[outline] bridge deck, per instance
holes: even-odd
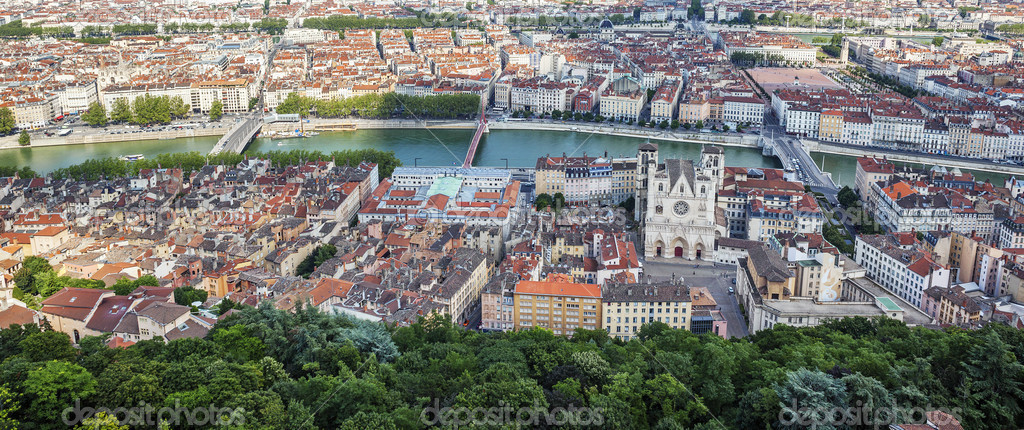
[[[476,131],[472,140],[462,167],[467,168],[472,167],[472,163],[479,145],[479,143],[482,137],[483,133],[487,131],[486,104],[485,100],[481,98],[481,103],[478,124]]]
[[[218,154],[222,152],[229,152],[240,153],[245,150],[248,144],[262,127],[262,119],[247,118],[234,126],[224,135],[210,151],[211,155]]]
[[[485,121],[480,121],[476,130],[466,157],[462,166],[463,168],[467,168],[472,166],[473,159],[478,147],[484,131],[485,131],[487,126]]]

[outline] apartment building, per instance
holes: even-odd
[[[491,278],[481,291],[480,297],[481,309],[481,318],[480,329],[486,331],[510,331],[515,329],[514,316],[514,294],[515,287],[521,280],[519,273],[505,272]]]
[[[75,114],[84,113],[92,103],[99,101],[97,84],[96,79],[89,79],[79,81],[69,82],[57,91],[59,104],[62,112],[65,114]]]
[[[246,78],[239,78],[230,80],[205,81],[193,83],[190,92],[190,105],[193,110],[204,114],[208,114],[214,102],[219,100],[222,104],[223,113],[239,113],[249,111],[249,101],[256,96],[258,89],[253,80]]]
[[[759,125],[764,121],[765,107],[764,102],[757,98],[753,97],[742,97],[729,96],[724,97],[722,111],[722,120],[729,123]]]
[[[642,284],[629,283],[625,284],[608,284],[603,287],[602,297],[604,318],[603,325],[610,337],[622,340],[632,340],[642,325],[654,322],[662,322],[674,329],[690,330],[692,308],[691,303],[690,288],[682,285],[666,283]]]
[[[904,109],[874,109],[869,112],[873,123],[872,141],[874,145],[897,149],[920,150],[923,142],[924,126],[926,121],[920,111]]]
[[[509,96],[510,105],[512,110],[521,110],[544,113],[556,110],[564,111],[570,108],[572,96],[576,86],[566,83],[549,81],[544,77],[537,77],[532,79],[513,82],[510,87]]]
[[[530,47],[522,45],[508,45],[502,47],[500,51],[501,63],[502,67],[506,67],[510,65],[520,65],[527,66],[531,68],[537,68],[540,62],[541,54],[540,52]]]
[[[998,231],[998,243],[1001,248],[1024,248],[1024,217],[1020,216],[1007,219],[1000,223]]]
[[[552,330],[555,335],[570,337],[578,327],[592,331],[601,328],[602,314],[602,292],[600,286],[593,284],[583,284],[560,280],[547,280],[543,281],[521,281],[516,287],[514,293],[514,325],[517,330],[527,330],[537,326]]]
[[[816,48],[792,36],[779,34],[763,33],[752,31],[724,31],[719,33],[726,54],[730,56],[738,52],[763,55],[764,59],[769,61],[793,64],[813,64],[816,60]]]
[[[658,87],[651,102],[651,108],[650,117],[652,122],[671,121],[677,117],[676,112],[682,87],[681,81],[675,80],[667,80]]]
[[[926,290],[924,296],[924,302],[922,309],[942,324],[966,327],[977,327],[981,320],[982,314],[982,308],[966,290],[962,285],[949,288],[932,287]]]
[[[728,227],[728,236],[732,238],[764,241],[778,233],[816,233],[820,231],[824,218],[814,198],[805,192],[802,183],[785,180],[783,170],[734,167],[725,167],[721,190],[718,192],[716,204],[721,209]]]
[[[876,182],[889,181],[893,176],[895,172],[895,165],[884,158],[866,157],[858,157],[857,162],[855,177],[854,189],[859,195],[864,196],[872,189],[871,186]]]
[[[891,235],[859,235],[856,239],[855,262],[866,269],[867,275],[880,285],[917,307],[922,305],[924,290],[933,287],[948,288],[951,284],[951,273],[948,266],[941,265],[934,261],[933,257],[917,248],[918,242],[913,233],[898,233]]]
[[[509,226],[517,211],[519,195],[519,181],[512,181],[510,172],[502,169],[459,168],[399,167],[394,170],[391,178],[381,181],[379,185],[363,203],[358,213],[359,222],[368,222],[373,220],[392,221],[429,220],[446,223],[465,223],[469,225],[499,226],[507,236]]]
[[[542,157],[538,159],[535,172],[536,193],[554,195],[560,193],[564,195],[567,204],[584,204],[595,203],[607,205],[618,204],[635,194],[636,186],[636,158],[611,159],[606,156],[598,157],[590,157],[585,154],[581,157],[566,157],[564,153],[562,157]]]
[[[709,100],[700,98],[690,98],[681,102],[679,106],[679,122],[683,124],[695,124],[699,121],[704,122],[708,120],[710,116],[710,105]]]
[[[51,120],[55,117],[54,110],[55,97],[22,96],[4,100],[0,98],[0,108],[5,107],[10,109],[14,115],[15,127],[22,129],[34,129],[44,127]]]
[[[842,137],[840,142],[844,144],[866,146],[871,144],[873,124],[870,116],[863,112],[844,112]]]
[[[924,194],[904,180],[889,184],[878,182],[871,185],[872,189],[871,194],[868,198],[876,212],[875,219],[890,231],[897,232],[924,231],[956,228],[952,225],[953,213],[949,198],[942,194]]]
[[[821,275],[822,271],[809,271],[799,259],[795,264],[789,264],[779,252],[762,243],[748,248],[746,257],[738,257],[735,297],[747,313],[748,329],[753,333],[782,324],[797,327],[815,326],[827,321],[851,317],[863,317],[868,318],[882,316],[904,321],[908,313],[915,317],[912,322],[918,324],[930,322],[927,317],[916,315],[910,307],[864,278],[854,278],[841,281],[839,300],[822,301],[818,298],[806,295],[816,292],[809,281],[816,279],[810,275]],[[803,276],[797,276],[798,270],[808,272]],[[804,282],[803,288],[798,288],[799,282]]]
[[[803,137],[814,138],[818,138],[818,131],[821,121],[821,110],[819,106],[793,105],[786,108],[786,119],[785,124],[787,133],[797,135]]]
[[[842,142],[844,126],[844,115],[842,111],[837,109],[829,109],[821,112],[819,121],[818,132],[818,139],[829,142]]]
[[[629,120],[634,121],[638,121],[641,113],[646,102],[646,92],[639,90],[628,92],[618,92],[608,88],[601,96],[600,101],[600,113],[602,117],[616,119],[624,121]]]

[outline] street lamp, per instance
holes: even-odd
[[[507,170],[509,168],[508,163],[509,165],[509,161],[508,158],[502,158],[500,159],[505,161],[505,169]]]
[[[418,160],[422,159],[420,158],[422,157],[418,157],[414,158],[414,167],[418,167]]]

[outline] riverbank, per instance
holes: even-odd
[[[92,144],[160,140],[184,139],[217,136],[224,136],[234,123],[231,123],[209,123],[205,128],[201,127],[174,130],[130,132],[137,129],[117,129],[128,132],[115,134],[110,131],[92,130],[85,132],[78,130],[66,136],[56,136],[32,135],[30,147],[45,147]],[[26,148],[18,144],[18,134],[0,138],[0,150]]]
[[[1001,164],[988,161],[964,158],[921,153],[912,153],[873,147],[869,148],[823,142],[815,140],[802,140],[804,146],[808,151],[856,157],[884,156],[890,160],[898,162],[917,164],[937,165],[949,168],[957,168],[1011,175],[1024,176],[1024,167],[1020,166]]]
[[[598,134],[612,136],[686,143],[695,143],[702,144],[711,143],[716,145],[752,148],[756,148],[758,136],[753,134],[727,133],[689,133],[669,130],[655,129],[647,129],[632,127],[618,127],[611,124],[597,125],[586,123],[525,122],[497,122],[489,124],[490,130],[542,130]]]

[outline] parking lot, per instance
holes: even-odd
[[[728,337],[746,337],[749,333],[747,323],[743,317],[734,294],[730,293],[736,274],[736,266],[699,262],[656,258],[645,261],[643,269],[644,279],[649,274],[653,281],[667,281],[681,276],[685,285],[695,287],[707,287],[728,323],[727,330]]]
[[[52,121],[46,127],[30,131],[34,135],[43,135],[50,137],[71,133],[89,135],[97,135],[104,134],[117,135],[192,129],[229,128],[237,121],[241,120],[240,116],[226,114],[220,121],[212,122],[204,116],[198,116],[190,119],[173,121],[166,125],[157,125],[147,126],[133,125],[111,124],[104,127],[92,127],[82,122],[79,117],[71,115],[67,116],[61,121]]]

